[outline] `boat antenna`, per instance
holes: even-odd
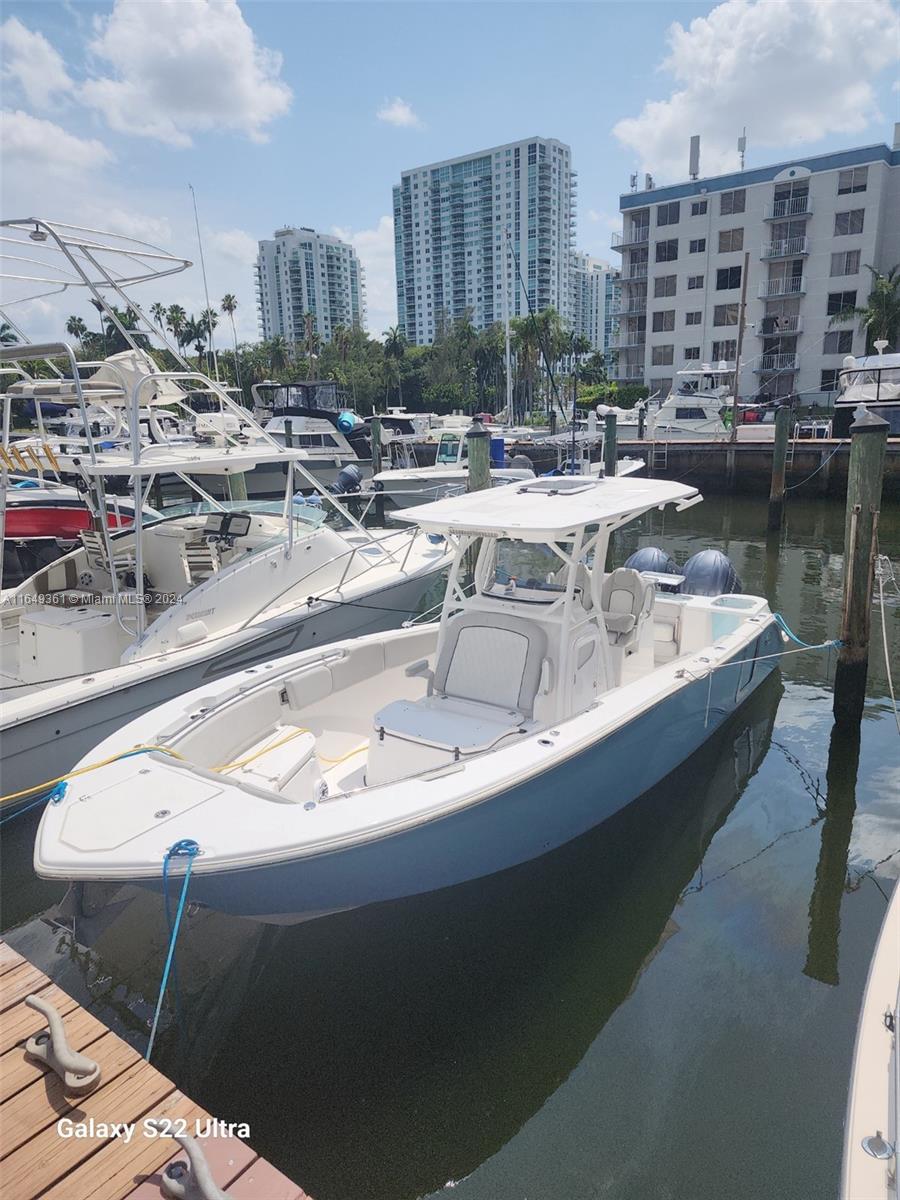
[[[211,312],[208,284],[200,229],[196,196],[193,184],[188,184],[192,197],[202,277],[204,286],[207,313]],[[212,322],[208,320],[208,330],[209,348],[213,357],[216,382],[220,382],[217,355],[215,349]]]
[[[552,393],[563,419],[566,419],[566,412],[561,400],[556,382],[544,343],[531,299],[521,273],[519,258],[512,243],[511,235],[507,225],[506,238],[512,253],[518,279],[527,302],[530,318],[532,322],[551,386]]]

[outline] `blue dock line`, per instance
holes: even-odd
[[[804,649],[839,648],[842,644],[841,639],[835,639],[816,646],[807,643],[798,637],[790,628],[785,620],[780,613],[776,612],[772,614],[774,620],[783,633],[793,642]]]
[[[186,856],[188,860],[178,905],[174,921],[170,928],[170,939],[157,1002],[147,1049],[144,1056],[146,1061],[150,1060],[156,1037],[163,1002],[173,964],[176,941],[185,905],[194,857],[200,852],[199,844],[191,839],[184,839],[175,843],[167,850],[163,860],[163,888],[167,917],[168,919],[168,868],[172,857]]]
[[[64,797],[67,787],[67,782],[60,782],[33,801],[21,808],[17,808],[16,811],[0,819],[0,826],[17,817],[45,803],[57,803]]]

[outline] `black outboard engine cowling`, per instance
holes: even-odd
[[[359,493],[361,487],[362,475],[358,467],[351,463],[342,468],[334,482],[327,489],[335,495]]]
[[[679,589],[682,594],[713,596],[742,592],[742,584],[730,559],[719,550],[708,549],[692,555],[682,567],[680,572],[685,578]]]
[[[640,571],[645,571],[663,574],[680,574],[677,564],[673,558],[663,549],[655,546],[647,546],[641,548],[632,554],[625,562],[624,567]]]

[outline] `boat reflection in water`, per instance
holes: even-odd
[[[156,1064],[223,1120],[249,1121],[255,1147],[320,1200],[413,1200],[465,1177],[500,1150],[563,1084],[612,1015],[636,987],[644,967],[678,930],[677,906],[716,834],[766,755],[782,687],[776,672],[705,746],[658,786],[594,831],[535,862],[443,891],[336,915],[307,924],[276,929],[202,910],[191,915],[179,943],[183,1037],[170,1024]],[[152,896],[133,888],[120,888],[122,911],[100,934],[103,915],[77,918],[79,941],[95,926],[104,968],[120,980],[118,956],[137,955]],[[131,985],[152,989],[158,963],[134,958]],[[154,943],[154,955],[164,951],[164,936]]]

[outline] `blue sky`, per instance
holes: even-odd
[[[900,119],[898,6],[891,0],[726,0],[720,5],[675,2],[585,3],[302,3],[262,0],[122,0],[101,4],[8,1],[4,7],[4,215],[45,215],[131,232],[196,259],[188,181],[197,189],[214,300],[229,289],[239,295],[242,336],[256,333],[250,265],[255,241],[286,222],[343,231],[355,242],[368,272],[370,330],[377,335],[394,319],[391,189],[402,169],[539,133],[570,143],[579,175],[578,246],[604,257],[630,171],[650,169],[659,182],[685,174],[689,135],[702,134],[701,174],[733,168],[737,134],[748,126],[748,165],[891,138],[893,122]],[[142,297],[202,307],[199,272],[194,270]],[[44,303],[27,313],[40,335],[55,332],[56,309]]]

